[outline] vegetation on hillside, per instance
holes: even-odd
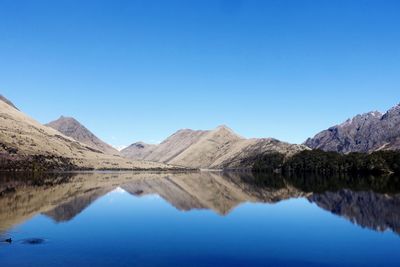
[[[376,175],[396,173],[400,174],[400,151],[379,151],[371,153],[356,153],[342,154],[335,152],[327,152],[319,150],[306,150],[296,154],[290,158],[286,158],[282,155],[278,153],[264,154],[255,159],[253,167],[253,172],[275,172],[289,174],[321,174],[326,175],[349,174],[354,175],[367,174]]]

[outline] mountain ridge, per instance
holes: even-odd
[[[79,142],[67,136],[52,128],[43,125],[27,115],[11,106],[4,101],[0,101],[0,169],[5,170],[69,170],[92,169],[119,169],[142,170],[157,170],[182,169],[177,167],[160,163],[133,160],[129,160],[118,156],[104,154],[85,144]]]
[[[142,159],[161,162],[173,165],[204,169],[239,169],[243,168],[248,169],[252,167],[252,160],[263,153],[278,152],[289,156],[308,148],[302,145],[294,145],[271,138],[257,138],[247,139],[237,134],[226,125],[221,125],[211,130],[203,130],[181,129],[165,139],[162,143],[152,148],[152,151],[147,150],[147,154],[141,153],[137,147],[133,148],[134,151],[129,154],[129,149],[122,150],[121,154],[133,159]]]
[[[356,115],[342,123],[331,127],[318,133],[313,137],[306,140],[304,144],[313,149],[320,149],[326,151],[333,151],[342,153],[357,152],[367,153],[379,150],[400,150],[400,103],[384,113],[374,111]]]

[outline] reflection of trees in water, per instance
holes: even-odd
[[[356,191],[372,191],[374,192],[388,194],[400,193],[400,176],[393,175],[379,176],[374,176],[370,175],[366,176],[336,175],[327,175],[307,174],[283,176],[279,174],[254,173],[255,180],[258,180],[259,184],[267,186],[284,186],[289,184],[305,192],[315,192],[336,191],[342,189],[350,189]]]

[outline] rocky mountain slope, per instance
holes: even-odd
[[[0,101],[0,169],[27,169],[31,170],[32,168],[69,170],[72,169],[168,169],[174,167],[163,164],[143,161],[129,160],[118,156],[108,155],[89,146],[79,142],[49,127],[43,125],[3,101]]]
[[[289,156],[308,148],[301,145],[294,145],[268,138],[264,139],[246,139],[238,135],[226,126],[220,126],[215,129],[208,131],[196,131],[188,129],[180,130],[152,149],[152,151],[147,150],[145,154],[137,152],[129,154],[125,151],[121,151],[122,154],[134,159],[142,159],[166,163],[181,166],[196,168],[228,169],[251,168],[254,157],[264,153],[275,152],[279,152]]]
[[[400,150],[400,105],[397,105],[383,114],[377,111],[371,112],[356,116],[339,125],[334,126],[317,134],[316,136],[307,140],[304,144],[313,149],[319,149],[327,151],[334,151],[343,153],[356,152],[370,152],[380,150]]]
[[[96,136],[84,126],[74,118],[61,116],[60,118],[45,125],[50,127],[58,131],[67,136],[72,138],[77,141],[87,145],[95,149],[103,152],[106,154],[114,155],[118,155],[119,151],[107,144]]]

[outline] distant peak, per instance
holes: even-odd
[[[382,118],[385,119],[395,116],[398,116],[400,113],[400,104],[397,104],[397,105],[388,110],[383,116]]]
[[[70,117],[62,115],[61,115],[58,120],[77,120],[72,117]]]
[[[399,110],[400,108],[400,103],[394,106],[394,107],[389,110],[390,111],[395,110]]]
[[[225,125],[221,125],[217,127],[212,131],[210,132],[213,133],[227,133],[232,136],[234,136],[238,138],[242,139],[243,137],[234,132],[232,129]]]
[[[152,144],[146,143],[142,141],[138,141],[138,142],[133,143],[127,147],[140,147],[144,148],[142,147],[154,146],[154,144]]]
[[[141,144],[142,145],[146,144],[146,143],[142,141],[139,141],[134,143],[135,144]]]
[[[68,116],[61,115],[58,119],[50,123],[58,122],[59,123],[67,123],[82,124],[79,121],[72,117],[68,117]]]
[[[133,146],[146,146],[150,145],[142,141],[138,141],[140,142],[135,142],[135,143],[131,145]]]
[[[88,131],[79,121],[72,117],[68,117],[63,115],[57,119],[46,124],[46,126],[49,126],[53,128],[56,128],[56,130],[59,130],[59,127],[71,127],[80,128],[84,129]]]
[[[225,130],[231,132],[233,132],[233,130],[227,126],[225,125],[219,125],[219,126],[215,128],[215,131]]]

